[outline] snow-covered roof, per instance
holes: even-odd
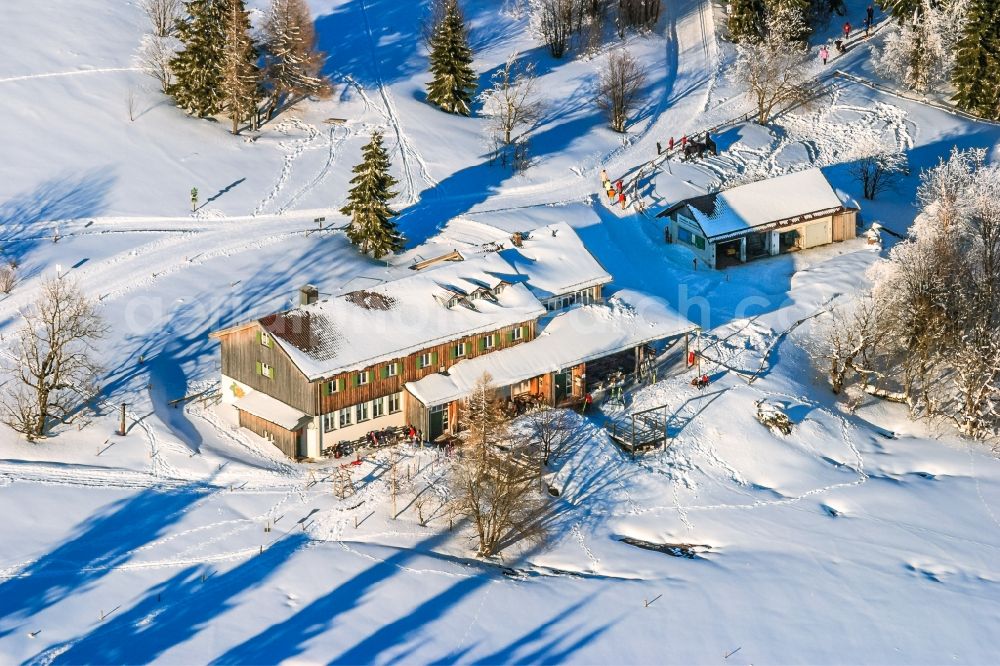
[[[259,391],[252,391],[235,401],[235,406],[240,409],[258,417],[266,420],[288,430],[296,430],[302,421],[309,418],[306,414],[282,402]]]
[[[258,320],[305,375],[313,380],[403,357],[434,345],[535,319],[545,313],[545,309],[524,285],[515,283],[514,268],[497,253],[487,253],[470,260],[445,263],[403,278],[348,293],[265,317]]]
[[[510,243],[511,247],[502,250],[501,254],[527,281],[528,286],[537,297],[544,298],[580,290],[609,282],[613,278],[590,253],[574,230],[568,224],[560,222],[533,230],[525,235],[520,247]]]
[[[535,340],[457,363],[449,369],[447,374],[436,373],[406,384],[406,388],[426,406],[440,405],[467,396],[484,373],[490,373],[496,386],[508,386],[537,376],[596,359],[646,343],[694,330],[696,326],[662,300],[632,291],[618,291],[605,305],[592,305],[576,308],[553,317]]]
[[[832,213],[845,207],[818,167],[806,170],[744,185],[710,195],[701,196],[685,201],[707,238],[714,239],[728,235],[735,235],[760,227],[828,211]]]

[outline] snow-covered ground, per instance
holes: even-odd
[[[497,12],[488,0],[466,1],[481,82],[515,50],[536,62],[548,107],[532,142],[535,164],[518,177],[487,164],[481,119],[448,117],[423,103],[427,59],[416,35],[420,6],[388,0],[318,0],[312,3],[336,95],[286,112],[251,140],[180,114],[134,68],[132,55],[145,25],[134,4],[79,1],[7,4],[0,32],[7,56],[0,64],[0,140],[6,160],[0,185],[0,246],[21,262],[22,282],[0,304],[0,335],[8,341],[43,279],[61,272],[99,301],[113,331],[100,345],[105,368],[101,414],[34,445],[0,430],[0,663],[186,663],[359,662],[991,663],[1000,631],[1000,464],[988,449],[907,419],[898,408],[874,403],[852,414],[828,392],[806,353],[815,320],[792,326],[864,286],[865,269],[885,250],[858,240],[717,272],[692,270],[691,258],[645,217],[604,206],[596,174],[621,174],[656,156],[655,144],[738,117],[748,106],[725,76],[732,48],[715,39],[710,2],[670,0],[654,34],[628,39],[649,74],[643,105],[626,139],[607,130],[591,96],[601,57],[555,61],[531,38],[525,18]],[[501,563],[475,560],[466,525],[450,524],[439,508],[447,462],[429,449],[398,452],[407,477],[394,509],[389,498],[389,453],[371,454],[350,470],[358,492],[342,499],[340,460],[300,466],[208,404],[170,402],[212,386],[219,366],[210,330],[281,308],[306,281],[328,293],[400,274],[411,260],[496,232],[569,222],[614,278],[613,286],[661,296],[704,328],[712,385],[698,393],[677,366],[631,396],[630,411],[662,405],[673,437],[667,449],[633,461],[616,450],[599,425],[622,414],[610,408],[581,417],[548,482],[559,490],[548,543],[510,549]],[[698,163],[669,162],[648,184],[647,202],[658,206],[752,173],[778,174],[816,164],[845,196],[861,199],[843,164],[858,133],[874,132],[906,149],[913,172],[897,191],[863,204],[862,219],[903,233],[913,220],[917,173],[956,146],[982,146],[1000,158],[1000,128],[837,79],[828,95],[764,128],[737,124],[718,137],[724,154]],[[360,258],[336,227],[350,169],[372,129],[384,129],[399,184],[400,223],[411,244],[390,266]],[[782,404],[795,423],[791,435],[773,434],[753,418],[755,400]],[[864,42],[830,65],[870,77]],[[635,546],[636,542],[690,545],[691,559]],[[121,403],[127,404],[128,436],[113,436]],[[200,209],[190,215],[188,191],[201,191]],[[129,89],[138,100],[135,121],[127,117]],[[761,372],[751,385],[738,371]]]

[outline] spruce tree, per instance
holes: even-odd
[[[1000,4],[995,0],[971,0],[962,36],[958,44],[952,79],[956,92],[953,99],[961,109],[988,119],[1000,119],[1000,44]]]
[[[732,0],[728,23],[728,29],[730,37],[734,42],[755,42],[763,36],[764,30],[766,8],[763,0]]]
[[[353,168],[354,177],[350,180],[352,186],[348,196],[348,202],[340,211],[352,218],[347,233],[348,238],[362,253],[370,254],[377,259],[403,248],[403,238],[392,218],[398,214],[388,206],[388,201],[398,194],[390,189],[398,182],[388,173],[390,164],[387,153],[383,145],[381,132],[375,131],[370,142],[362,150],[362,162]]]
[[[465,24],[456,0],[449,0],[444,16],[435,29],[431,42],[430,66],[433,79],[428,86],[428,101],[447,112],[469,115],[471,99],[476,90],[476,74],[471,67],[473,57],[468,42]]]
[[[921,0],[880,0],[878,3],[881,8],[890,14],[893,18],[902,23],[904,21],[913,21],[921,13],[923,9]]]
[[[170,68],[176,80],[166,88],[179,107],[203,118],[221,113],[223,106],[222,84],[225,42],[226,8],[224,0],[189,0],[185,5],[188,18],[179,22],[177,28],[177,37],[184,48],[170,60]]]
[[[811,0],[769,0],[766,10],[768,14],[778,17],[778,23],[781,27],[782,35],[788,39],[805,44],[811,35],[813,31],[807,20],[811,9]]]
[[[260,71],[257,66],[258,52],[249,33],[251,25],[243,0],[223,0],[226,4],[226,21],[222,84],[223,107],[232,124],[231,132],[238,135],[240,123],[254,117],[260,97]]]

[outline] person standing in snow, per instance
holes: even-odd
[[[873,5],[869,4],[867,7],[866,12],[867,21],[868,25],[873,25],[874,13]]]
[[[849,21],[844,23],[843,29],[845,40],[849,40],[852,27]]]
[[[824,66],[826,65],[829,57],[829,51],[825,44],[819,49],[819,56]]]
[[[674,138],[670,135],[668,142],[668,151],[672,151],[674,147]]]
[[[683,150],[686,146],[688,140],[686,135],[687,134],[683,135],[680,141],[681,149]]]
[[[663,154],[662,153],[662,149],[661,144],[660,142],[656,142],[657,155]]]
[[[864,22],[865,38],[867,39],[868,38],[870,34],[871,24],[871,19],[866,17],[865,21]]]
[[[600,176],[601,175],[602,184],[604,182],[608,182],[609,180],[608,175],[606,169],[602,169]]]

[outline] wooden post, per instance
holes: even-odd
[[[126,432],[126,404],[122,403],[120,407],[120,418],[119,429],[117,433],[120,436],[125,436]]]

